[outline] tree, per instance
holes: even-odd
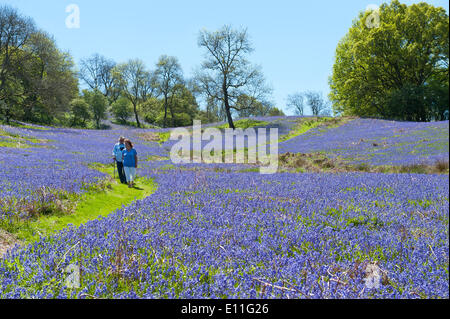
[[[183,85],[179,85],[175,91],[169,97],[168,104],[172,110],[169,114],[166,111],[164,106],[165,102],[163,96],[159,99],[154,97],[147,99],[147,101],[141,104],[141,107],[144,112],[145,120],[150,123],[162,126],[169,121],[172,123],[172,127],[192,125],[194,119],[199,117],[200,111],[195,96],[190,90],[190,89]]]
[[[219,107],[213,97],[208,97],[207,100],[205,116],[206,116],[207,122],[211,123],[212,122],[217,122],[219,119],[220,114],[219,113]]]
[[[274,107],[269,110],[268,116],[285,116],[284,112],[282,110],[275,107]]]
[[[237,98],[236,103],[236,109],[235,113],[240,117],[263,116],[268,115],[270,111],[273,107],[269,101],[260,101],[250,96],[243,94]]]
[[[420,3],[407,6],[395,0],[388,4],[382,4],[378,12],[380,24],[375,28],[366,23],[372,12],[361,13],[347,34],[338,44],[330,84],[331,89],[330,98],[333,102],[333,110],[344,115],[353,115],[421,121],[431,120],[436,108],[443,110],[449,106],[441,104],[433,106],[423,100],[443,103],[446,99],[444,92],[448,92],[449,60],[449,17],[445,10],[425,3]]]
[[[159,115],[162,112],[163,108],[161,100],[156,97],[150,97],[144,102],[140,103],[140,108],[143,113],[145,121],[154,125],[160,125],[157,122]]]
[[[71,56],[66,52],[61,52],[56,46],[54,38],[41,30],[32,34],[29,39],[26,50],[30,52],[33,58],[21,61],[19,69],[20,78],[24,84],[25,92],[25,97],[22,105],[25,111],[24,118],[25,120],[51,123],[53,117],[61,115],[69,110],[69,103],[78,95],[78,82],[74,68],[74,63]]]
[[[102,92],[104,96],[108,98],[110,103],[116,101],[120,93],[113,75],[113,70],[116,65],[114,61],[98,54],[93,54],[90,58],[82,59],[80,63],[81,67],[80,71],[79,76],[92,90],[98,89]]]
[[[86,121],[87,121],[91,118],[91,114],[89,112],[89,106],[84,99],[80,98],[75,99],[70,102],[72,117],[72,121],[71,125],[73,126],[80,125],[84,127],[86,126]]]
[[[194,119],[198,116],[199,112],[199,106],[194,95],[185,85],[180,85],[176,91],[177,93],[172,96],[173,100],[171,103],[173,106],[173,115],[172,122],[174,127],[181,126],[185,126],[192,125]]]
[[[106,118],[107,100],[102,93],[98,90],[90,91],[84,90],[83,93],[86,101],[89,105],[97,129],[101,129],[101,120],[107,119]]]
[[[22,60],[28,58],[23,50],[29,38],[35,31],[35,26],[33,20],[19,14],[17,10],[7,6],[0,6],[0,100],[4,101],[4,106],[0,109],[7,122],[17,113],[17,105],[21,102],[22,98],[23,88],[16,74],[18,69],[19,58]]]
[[[133,112],[131,104],[129,100],[123,97],[121,97],[116,101],[112,104],[111,108],[114,118],[118,121],[123,124],[127,124],[126,123],[131,116]]]
[[[164,55],[162,55],[157,62],[156,69],[155,73],[158,85],[158,91],[162,94],[164,103],[164,116],[163,127],[166,127],[167,111],[169,107],[170,113],[171,111],[172,126],[174,126],[174,120],[175,120],[173,104],[173,97],[176,93],[177,89],[180,89],[183,83],[183,77],[181,67],[178,62],[177,58]]]
[[[296,114],[296,115],[303,116],[304,114],[305,98],[303,93],[293,93],[295,94],[288,95],[287,102],[287,106],[292,109],[293,109]]]
[[[328,102],[325,100],[320,92],[310,91],[308,91],[304,93],[307,105],[310,107],[313,116],[326,115],[329,113],[328,110]]]
[[[270,89],[265,85],[265,81],[259,68],[250,64],[246,56],[253,51],[246,29],[240,30],[234,30],[229,26],[225,26],[215,32],[211,32],[204,30],[200,32],[198,43],[199,46],[205,49],[205,59],[200,70],[196,76],[199,85],[208,97],[213,99],[223,106],[228,122],[230,128],[234,128],[231,109],[239,110],[236,102],[238,98],[244,94],[249,96],[257,100],[265,100],[265,95],[269,93]]]
[[[138,112],[138,105],[150,96],[154,89],[152,85],[153,81],[153,77],[152,73],[146,70],[144,62],[138,59],[130,60],[126,63],[116,66],[113,71],[113,75],[117,82],[116,82],[122,93],[132,104],[137,126],[140,127],[140,124]]]
[[[443,91],[441,86],[436,87],[428,86],[411,86],[405,85],[402,89],[394,91],[387,97],[388,118],[411,121],[420,121],[425,118],[427,120],[444,120],[444,112],[448,106],[448,90]]]
[[[7,121],[12,118],[49,124],[69,110],[70,101],[78,94],[78,82],[75,76],[73,60],[69,54],[58,49],[53,38],[45,32],[38,30],[31,19],[21,16],[16,10],[2,5],[0,9],[0,97],[5,103],[0,111]]]

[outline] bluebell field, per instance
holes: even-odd
[[[88,167],[89,162],[111,164],[111,148],[121,134],[134,140],[140,159],[139,175],[154,179],[158,186],[154,194],[77,228],[70,226],[52,236],[42,237],[36,242],[11,249],[0,261],[0,298],[83,298],[87,296],[99,298],[302,298],[449,298],[449,174],[311,173],[280,173],[269,175],[246,171],[247,165],[204,164],[174,165],[168,160],[151,161],[151,156],[168,157],[167,145],[140,139],[141,130],[107,130],[103,131],[49,128],[45,130],[0,126],[6,132],[37,138],[43,143],[26,142],[27,148],[0,147],[0,193],[3,198],[31,200],[42,187],[76,193],[84,192],[86,186],[105,178],[106,174]],[[449,160],[449,122],[421,123],[384,121],[369,119],[356,119],[330,129],[316,128],[279,144],[280,153],[300,153],[323,152],[331,157],[339,157],[350,163],[367,163],[371,165],[404,165]],[[80,288],[66,287],[64,270],[71,263],[81,268]],[[373,287],[366,285],[368,264],[376,265],[380,272],[380,285]],[[291,128],[293,117],[261,118],[283,128]],[[0,219],[7,219],[20,212],[3,205],[0,209]],[[0,134],[0,140],[9,138]]]

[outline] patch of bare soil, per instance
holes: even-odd
[[[1,229],[0,230],[0,260],[6,252],[17,244],[20,244],[20,241],[18,240],[12,235],[5,231]]]
[[[157,133],[151,132],[146,132],[138,134],[139,137],[146,141],[153,142],[158,142],[160,141],[160,137]]]

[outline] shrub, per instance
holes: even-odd
[[[120,98],[115,102],[111,105],[111,110],[114,117],[117,121],[123,124],[126,124],[128,120],[131,116],[133,112],[131,104],[128,99],[127,99],[123,97],[121,98]]]
[[[75,126],[80,125],[84,127],[86,126],[86,121],[87,121],[91,118],[91,114],[89,112],[89,106],[85,101],[85,100],[81,98],[77,98],[73,100],[72,100],[70,104],[71,108],[71,126]]]
[[[369,172],[370,170],[370,166],[366,163],[360,163],[356,165],[356,170],[365,172]]]
[[[400,168],[400,172],[403,173],[412,173],[423,174],[427,173],[427,166],[424,164],[413,164],[409,165],[402,165]]]
[[[435,167],[437,171],[442,173],[443,172],[447,172],[445,171],[449,170],[449,162],[444,160],[439,160],[435,163]]]

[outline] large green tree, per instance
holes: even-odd
[[[83,97],[88,105],[92,114],[92,117],[96,125],[96,128],[99,129],[101,128],[101,121],[107,118],[107,102],[108,104],[107,98],[103,95],[101,91],[97,89],[93,90],[94,91],[83,90]]]
[[[55,117],[62,116],[65,112],[70,111],[70,101],[78,95],[78,82],[74,68],[74,63],[69,53],[60,51],[57,47],[53,38],[45,32],[40,31],[32,34],[27,44],[26,51],[32,53],[32,58],[20,62],[18,66],[20,77],[25,88],[25,97],[22,106],[25,112],[24,116],[24,120],[51,123]]]
[[[20,60],[28,59],[28,55],[24,55],[24,49],[29,38],[35,31],[35,25],[33,20],[20,14],[17,10],[9,6],[2,6],[0,8],[0,101],[3,101],[1,110],[1,115],[5,118],[8,123],[11,118],[17,118],[22,112],[17,107],[23,100],[24,88],[18,74],[18,64]]]
[[[50,123],[58,116],[62,118],[64,113],[69,110],[69,102],[78,94],[78,83],[74,70],[74,64],[70,55],[58,49],[53,38],[45,32],[38,30],[31,19],[21,15],[17,10],[7,6],[0,6],[0,100],[4,101],[0,110],[0,114],[8,121],[12,119]]]
[[[420,121],[427,121],[435,118],[439,119],[444,110],[448,108],[449,44],[449,16],[443,8],[421,3],[408,6],[395,0],[388,4],[382,4],[378,10],[361,13],[347,34],[339,43],[336,50],[336,56],[330,83],[331,90],[330,97],[333,103],[334,112],[339,114],[365,116]]]

